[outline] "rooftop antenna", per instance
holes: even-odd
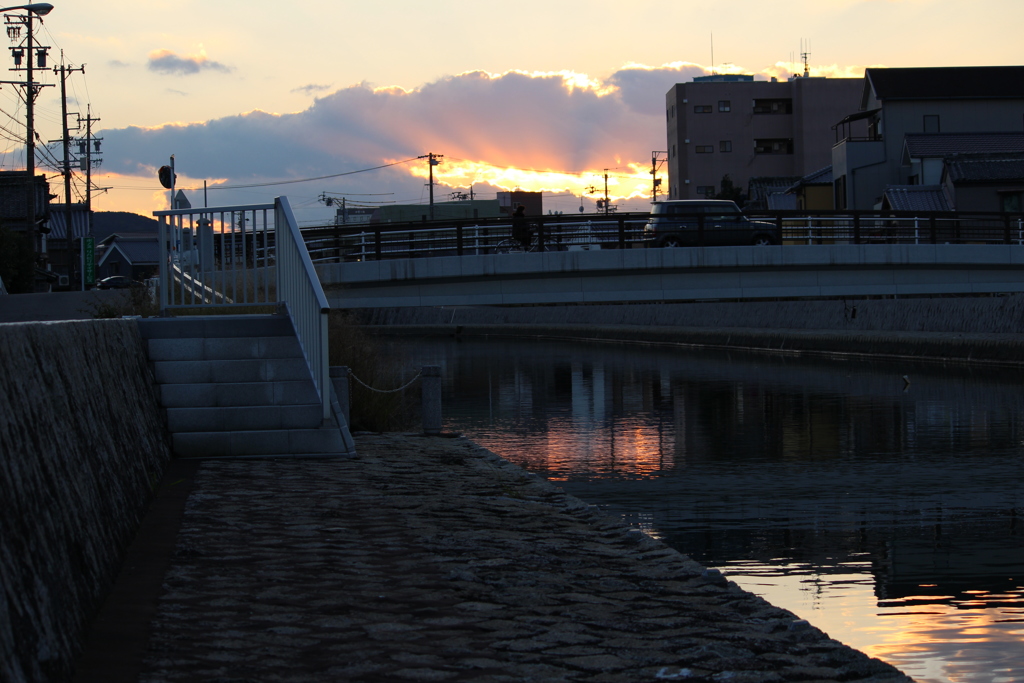
[[[809,58],[811,54],[810,51],[810,42],[808,39],[805,46],[803,38],[801,41],[801,56],[804,66],[804,76],[805,78],[809,77]]]
[[[711,75],[716,75],[715,68],[714,52],[713,39],[713,30],[710,34],[711,52]]]

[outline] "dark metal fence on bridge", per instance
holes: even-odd
[[[768,224],[777,244],[788,246],[834,244],[1024,244],[1024,214],[994,213],[819,211],[812,213],[792,211],[757,212],[747,211],[747,218]],[[513,237],[511,220],[507,218],[448,221],[323,226],[304,228],[302,232],[313,260],[319,262],[360,261],[454,255],[481,255],[521,250]],[[654,243],[644,230],[649,213],[623,213],[618,214],[528,216],[533,238],[528,251],[586,250],[654,247]],[[711,246],[724,231],[719,227],[705,226],[705,216],[697,216],[693,246]]]

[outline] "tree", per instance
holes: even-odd
[[[714,199],[731,200],[742,206],[746,199],[742,189],[735,186],[729,174],[725,174],[721,181],[721,191],[714,196]]]

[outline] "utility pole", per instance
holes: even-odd
[[[444,156],[433,153],[427,153],[429,154],[419,156],[418,159],[428,159],[429,173],[429,216],[432,221],[434,218],[434,195],[433,190],[434,186],[433,167],[440,164],[440,160]]]
[[[77,68],[67,67],[64,62],[64,54],[61,50],[61,67],[54,67],[54,73],[60,75],[62,111],[63,174],[65,201],[65,221],[67,236],[67,259],[69,275],[69,286],[74,290],[76,254],[72,223],[71,196],[70,143],[69,129],[67,120],[68,114],[67,107],[66,80],[69,75],[76,71],[84,72],[84,65]]]
[[[93,138],[91,133],[92,123],[100,121],[100,119],[91,117],[91,105],[87,105],[87,117],[83,120],[79,115],[79,127],[84,120],[86,131],[85,142],[79,141],[80,150],[85,156],[83,169],[86,174],[86,207],[88,232],[92,234],[92,221],[91,196],[92,185],[91,180],[91,173],[93,165],[92,151],[99,152],[102,138]],[[173,207],[173,189],[172,191],[172,209]],[[101,160],[97,159],[97,165]]]
[[[661,186],[661,179],[657,177],[657,172],[659,168],[667,159],[668,151],[652,151],[652,166],[650,172],[652,176],[652,202],[657,203],[658,188]]]
[[[34,67],[38,61],[39,68],[46,68],[46,59],[48,46],[37,46],[34,42],[33,18],[37,16],[41,18],[52,10],[53,6],[45,2],[17,7],[5,8],[12,10],[25,10],[25,15],[5,14],[8,36],[13,40],[18,40],[22,26],[26,26],[26,39],[24,48],[19,45],[10,48],[15,66],[9,70],[17,72],[26,71],[25,81],[0,81],[3,84],[23,86],[26,109],[26,231],[33,255],[33,266],[38,253],[36,219],[35,146],[34,103],[40,89],[50,84],[35,83],[33,79]],[[21,64],[26,57],[25,66]]]
[[[608,183],[608,169],[604,169],[604,212],[607,216],[610,212],[609,202]]]

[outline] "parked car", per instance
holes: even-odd
[[[116,275],[99,280],[96,284],[97,289],[117,289],[128,288],[138,284],[126,276]]]
[[[644,229],[645,239],[659,247],[706,246],[767,245],[776,244],[775,226],[770,223],[751,220],[745,216],[735,202],[726,200],[670,200],[653,204],[650,217]],[[701,220],[703,220],[703,240],[699,236]]]

